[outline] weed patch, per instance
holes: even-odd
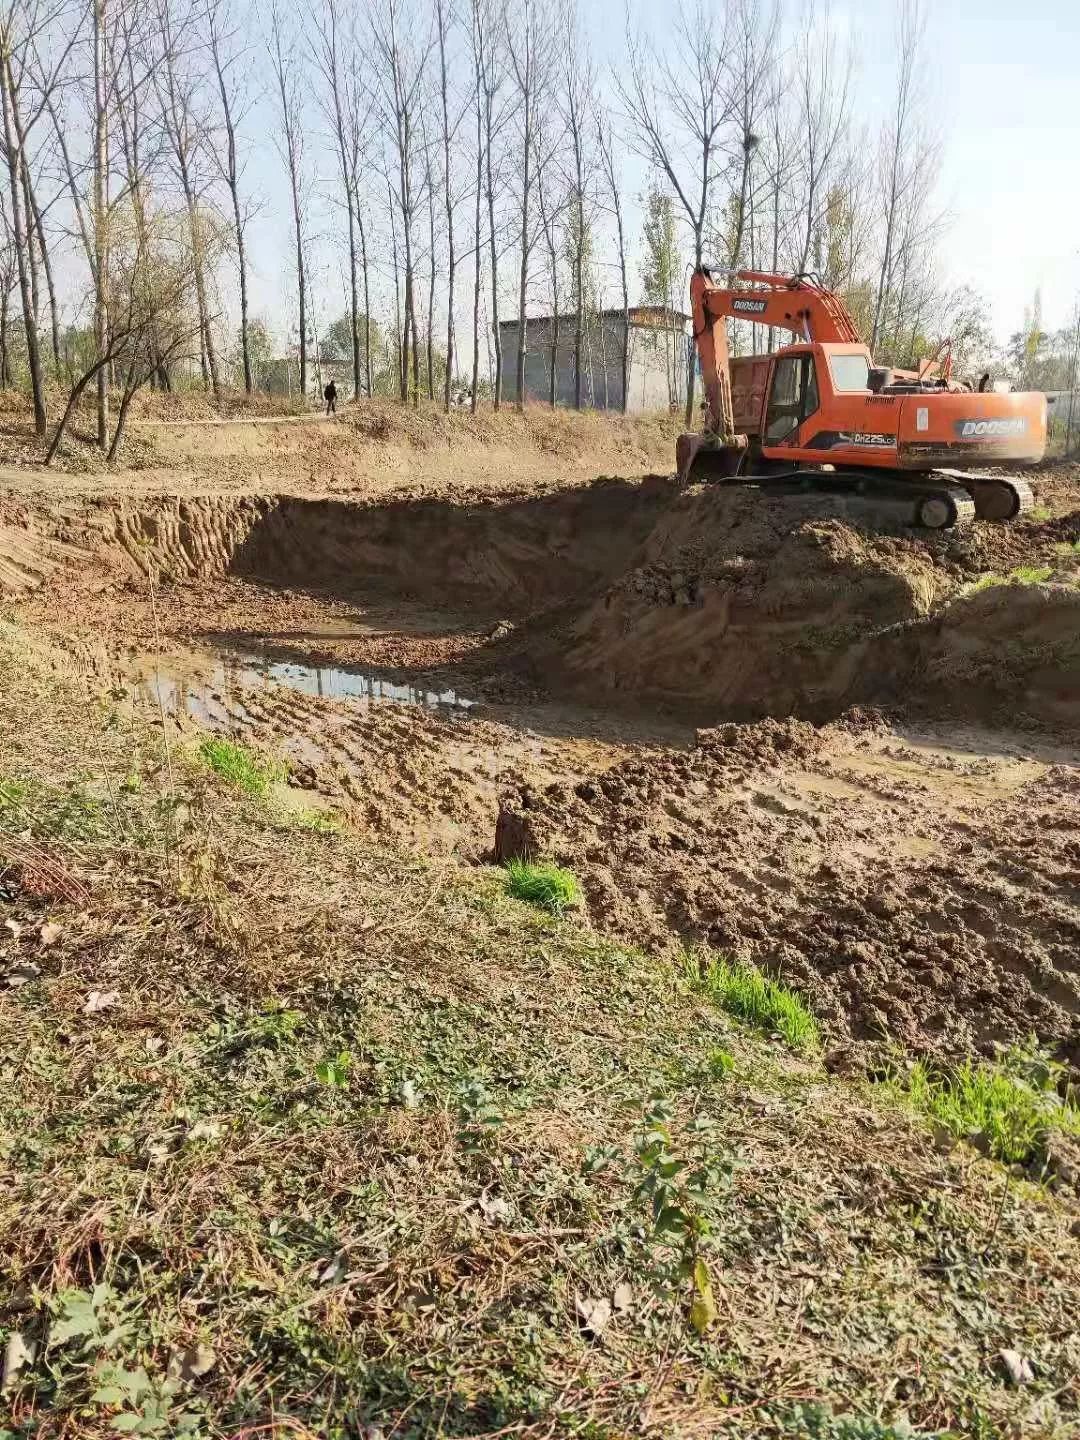
[[[819,1027],[813,1015],[799,995],[754,968],[702,947],[693,947],[682,953],[682,970],[692,989],[697,993],[704,995],[729,1013],[767,1032],[778,1032],[794,1050],[816,1049],[820,1039]]]
[[[241,743],[222,737],[208,737],[199,742],[198,753],[200,759],[211,771],[243,793],[254,798],[263,798],[268,794],[272,785],[284,779],[285,769],[280,763],[264,759]]]
[[[1004,1163],[1028,1163],[1045,1151],[1050,1131],[1057,1130],[1080,1135],[1080,1106],[1058,1094],[1063,1068],[1033,1049],[1008,1051],[998,1063],[968,1061],[944,1068],[919,1059],[898,1086],[909,1103],[960,1138],[969,1139]]]
[[[1036,585],[1046,582],[1053,573],[1053,566],[1016,566],[1005,575],[988,572],[972,583],[967,593],[974,594],[996,587],[1015,584],[1020,585]]]
[[[579,883],[571,871],[549,862],[533,863],[513,859],[507,865],[507,891],[515,898],[534,905],[553,914],[559,915],[580,902],[581,894]]]

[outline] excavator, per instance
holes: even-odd
[[[976,389],[953,379],[948,343],[916,372],[876,366],[843,300],[808,275],[783,276],[752,270],[737,271],[734,285],[719,284],[707,267],[698,267],[690,280],[693,327],[704,387],[704,432],[679,437],[676,464],[682,480],[716,479],[782,491],[821,490],[862,495],[906,524],[940,531],[978,518],[1008,522],[1033,507],[1033,494],[1023,478],[997,468],[1039,461],[1046,446],[1046,397],[1036,393],[996,393],[985,376]],[[770,354],[730,357],[727,320],[738,319],[791,333],[795,340]]]

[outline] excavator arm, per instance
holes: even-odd
[[[803,278],[746,270],[737,272],[736,278],[748,288],[732,288],[719,285],[706,267],[697,268],[691,280],[691,305],[695,338],[702,371],[706,405],[706,431],[731,438],[734,428],[726,320],[735,318],[789,331],[803,341],[861,343],[861,338],[847,308],[837,295]]]

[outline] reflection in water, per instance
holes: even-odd
[[[218,656],[156,657],[138,667],[138,684],[151,701],[170,715],[186,714],[201,724],[218,727],[232,723],[251,723],[253,718],[237,694],[282,687],[321,698],[359,701],[364,709],[370,703],[391,703],[418,706],[441,713],[467,712],[477,702],[460,697],[452,688],[439,691],[388,681],[369,671],[271,660],[264,655],[229,650]]]

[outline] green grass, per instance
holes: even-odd
[[[1062,542],[1054,546],[1056,553],[1064,557],[1073,557],[1080,556],[1080,539],[1073,542]]]
[[[532,863],[513,859],[506,866],[507,875],[506,884],[508,893],[518,899],[557,915],[578,904],[581,898],[580,885],[572,872],[551,862]]]
[[[1032,509],[1028,514],[1027,518],[1032,521],[1039,522],[1044,522],[1052,518],[1052,511],[1047,507],[1043,506],[1039,506]]]
[[[987,589],[1011,584],[1032,585],[1043,583],[1049,579],[1053,572],[1053,566],[1017,566],[1006,575],[1000,575],[993,572],[988,572],[972,583],[969,593],[978,593]]]
[[[778,1032],[794,1050],[816,1049],[821,1039],[817,1022],[802,998],[781,983],[770,978],[754,967],[731,959],[701,946],[684,950],[682,957],[682,969],[693,990],[706,996],[729,1013],[769,1033]]]
[[[273,784],[284,779],[285,772],[282,764],[261,757],[241,743],[226,738],[215,737],[203,739],[199,744],[198,754],[202,762],[211,770],[246,795],[257,798],[265,798]]]
[[[948,1067],[937,1067],[922,1059],[916,1061],[900,1087],[908,1102],[960,1138],[974,1139],[996,1159],[1006,1163],[1029,1162],[1045,1151],[1048,1136],[1053,1129],[1080,1136],[1080,1108],[1071,1100],[1062,1100],[1056,1087],[1061,1068],[1032,1050],[1012,1050],[998,1063],[968,1061]]]

